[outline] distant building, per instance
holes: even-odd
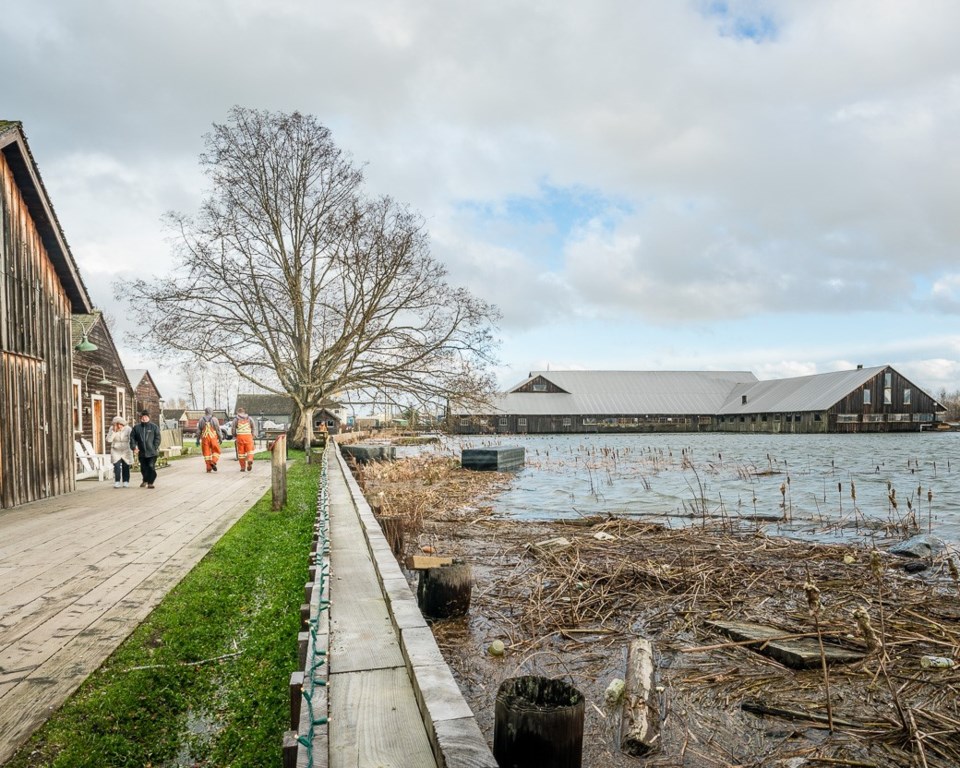
[[[742,371],[555,371],[535,372],[497,399],[487,413],[451,413],[450,430],[463,434],[494,433],[673,432],[762,432],[777,433],[917,431],[933,427],[944,407],[888,365],[761,382],[751,373]]]
[[[244,407],[248,414],[258,422],[262,419],[264,429],[279,430],[289,430],[294,412],[294,401],[288,396],[272,394],[237,394],[236,408]],[[314,431],[318,430],[321,424],[325,425],[329,435],[338,433],[344,420],[342,409],[339,403],[330,401],[314,412]]]
[[[137,421],[142,410],[149,410],[152,422],[159,424],[161,417],[161,404],[162,397],[152,377],[147,369],[128,369],[126,373],[134,389],[134,416]]]

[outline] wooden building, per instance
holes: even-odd
[[[260,425],[272,426],[278,429],[289,429],[294,414],[294,404],[292,398],[283,395],[269,394],[238,394],[236,408],[244,407],[249,415]],[[315,411],[313,417],[315,434],[323,424],[329,434],[338,434],[344,419],[340,403],[330,402]]]
[[[92,304],[49,199],[20,123],[0,120],[0,507],[9,507],[71,491],[75,488],[75,451],[72,425],[73,375],[72,315],[92,313]]]
[[[179,425],[184,435],[195,436],[199,420],[205,413],[205,409],[183,409],[179,418]],[[229,423],[232,419],[224,409],[212,409],[212,414],[217,420],[221,427]]]
[[[149,371],[145,369],[128,369],[126,373],[134,391],[134,407],[133,411],[134,419],[138,421],[141,411],[147,409],[150,413],[151,421],[160,425],[162,397]]]
[[[131,425],[134,420],[134,392],[107,325],[100,312],[73,316],[72,337],[74,351],[73,364],[73,435],[87,439],[98,454],[106,453],[105,434],[115,416],[120,415]]]
[[[749,372],[552,371],[531,373],[530,377],[501,396],[486,413],[451,413],[450,430],[462,434],[677,432],[841,432],[920,431],[934,427],[944,407],[888,365],[762,382]]]
[[[935,427],[939,416],[946,408],[889,365],[852,370],[760,382],[736,388],[714,419],[714,430],[727,432],[800,433],[885,432],[921,431]]]

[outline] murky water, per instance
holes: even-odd
[[[960,433],[890,435],[732,435],[728,434],[520,436],[448,439],[443,447],[456,453],[463,447],[514,445],[526,448],[526,464],[509,488],[493,501],[497,513],[513,517],[536,519],[602,514],[640,516],[682,526],[708,520],[726,522],[738,528],[761,528],[769,532],[827,540],[871,537],[901,539],[910,534],[930,532],[951,542],[960,542]]]

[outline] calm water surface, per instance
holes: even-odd
[[[960,541],[960,433],[892,435],[742,435],[720,434],[569,435],[448,438],[442,449],[458,454],[461,448],[500,445],[526,448],[526,465],[494,503],[496,513],[511,517],[537,519],[611,513],[661,520],[673,525],[696,524],[705,520],[726,522],[738,528],[761,528],[769,532],[827,540],[850,538],[903,539],[906,533],[928,532],[955,543]]]

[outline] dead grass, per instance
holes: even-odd
[[[910,575],[899,558],[847,545],[825,545],[731,532],[710,524],[674,529],[627,519],[591,519],[572,524],[505,520],[494,517],[484,501],[509,481],[510,475],[462,471],[455,460],[425,457],[365,468],[360,478],[371,505],[404,519],[406,555],[431,547],[441,554],[462,557],[472,564],[476,580],[469,619],[433,624],[435,636],[488,740],[492,742],[495,698],[500,682],[517,674],[537,674],[571,680],[587,697],[583,766],[632,766],[639,763],[618,751],[620,709],[605,706],[603,693],[611,679],[624,677],[627,645],[637,635],[653,641],[656,650],[662,730],[660,751],[641,762],[648,766],[917,766],[960,766],[960,671],[923,667],[922,656],[960,657],[960,595],[955,565],[945,556],[930,562],[927,570]],[[741,620],[775,626],[786,635],[822,632],[824,638],[866,653],[862,662],[807,670],[794,670],[709,630],[707,620]],[[571,545],[555,552],[538,552],[531,544],[562,535]],[[820,590],[816,625],[804,586]],[[485,650],[497,638],[508,646],[504,657],[491,657]],[[760,709],[780,711],[777,717],[752,714]]]

